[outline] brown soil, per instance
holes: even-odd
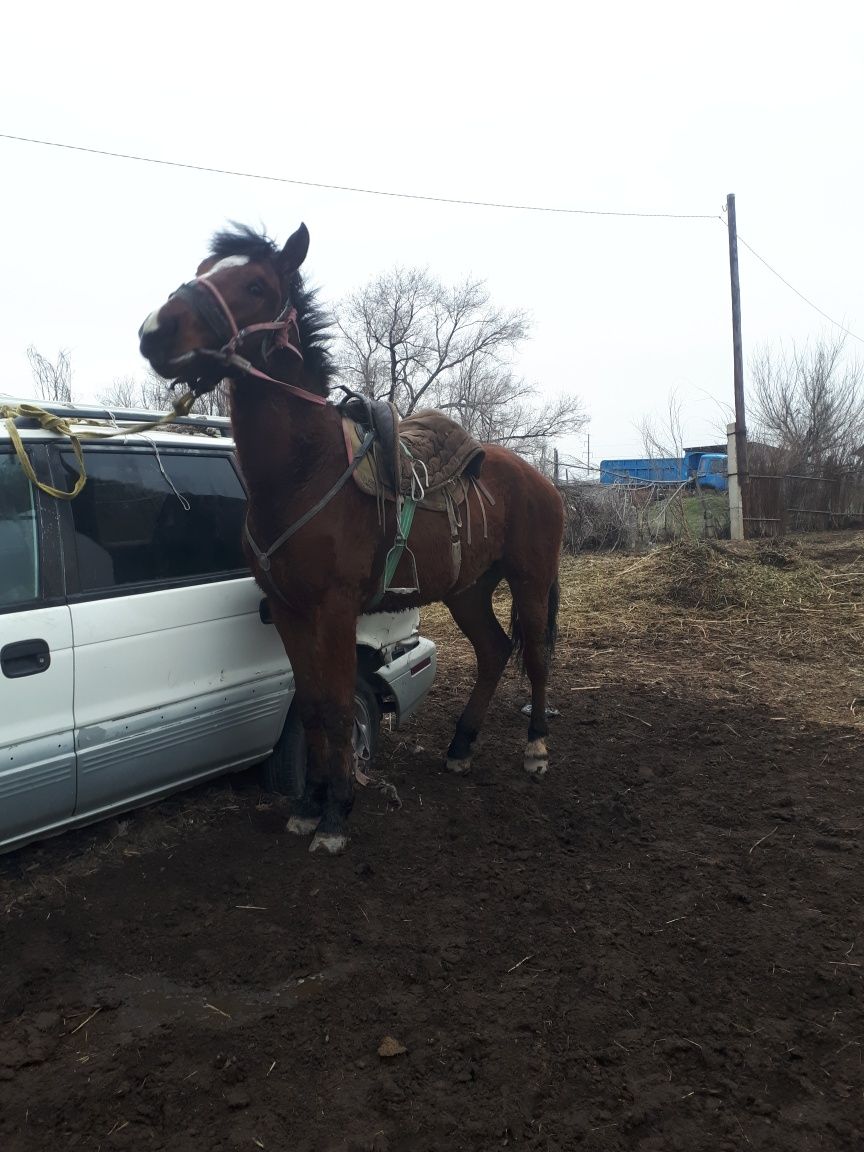
[[[862,830],[864,823],[864,737],[856,697],[864,697],[864,647],[857,611],[862,537],[809,543],[799,559],[841,579],[845,644],[825,645],[813,604],[690,606],[641,598],[626,611],[578,611],[579,581],[587,571],[607,588],[633,568],[632,556],[570,563],[555,683],[551,775],[539,785],[521,774],[525,689],[513,672],[498,691],[472,777],[457,780],[441,771],[442,756],[464,696],[467,653],[435,612],[423,626],[441,642],[441,673],[433,699],[406,731],[383,735],[379,772],[400,792],[401,810],[371,787],[357,800],[348,855],[334,861],[315,858],[284,831],[286,807],[242,777],[0,859],[0,1147],[6,1152],[115,1149],[446,1152],[505,1148],[634,1150],[853,1149],[864,1147],[864,966]]]

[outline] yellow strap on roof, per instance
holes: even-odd
[[[172,410],[153,420],[109,431],[104,429],[73,432],[68,417],[49,412],[35,404],[0,405],[0,418],[4,419],[16,454],[28,479],[43,492],[58,499],[71,500],[81,492],[87,480],[81,444],[81,439],[98,439],[129,435],[150,430],[161,425],[171,423],[177,416],[187,416],[197,397],[190,391],[177,399],[172,406]],[[19,417],[37,421],[41,427],[69,438],[79,469],[79,474],[72,490],[68,492],[40,481],[36,475],[15,422]]]

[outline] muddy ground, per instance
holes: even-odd
[[[423,714],[401,732],[383,734],[379,771],[399,791],[401,810],[372,788],[357,800],[350,852],[338,860],[312,858],[284,829],[287,807],[244,776],[0,859],[0,1147],[5,1152],[118,1149],[194,1152],[545,1149],[639,1150],[860,1149],[864,1144],[864,938],[861,834],[864,817],[864,645],[856,606],[863,586],[861,537],[807,544],[807,556],[842,593],[830,621],[818,601],[725,608],[633,602],[627,610],[578,610],[584,565],[604,584],[625,573],[633,558],[584,559],[568,566],[553,697],[561,712],[552,729],[550,776],[540,784],[522,776],[525,689],[513,671],[501,686],[471,778],[457,779],[442,772],[442,756],[464,696],[466,653],[437,614],[423,624],[441,642],[439,683]],[[396,1040],[396,1055],[378,1055],[385,1036]],[[832,627],[848,644],[817,642]]]

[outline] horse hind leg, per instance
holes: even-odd
[[[529,678],[532,691],[531,712],[524,758],[524,771],[538,778],[544,776],[548,769],[546,697],[549,665],[555,641],[559,591],[557,580],[549,586],[533,581],[514,581],[510,582],[513,601],[511,620],[511,630],[516,648],[521,654],[523,667]]]
[[[457,723],[453,738],[448,749],[446,763],[448,770],[463,774],[470,769],[473,749],[491,700],[512,651],[512,643],[496,618],[492,605],[492,595],[502,576],[494,568],[471,587],[444,600],[455,622],[474,648],[477,664],[477,677],[469,699]]]

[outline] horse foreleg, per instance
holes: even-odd
[[[292,621],[286,645],[295,675],[296,704],[306,737],[307,753],[306,785],[303,797],[293,805],[287,830],[300,834],[315,833],[309,850],[338,854],[348,843],[347,820],[353,805],[352,744],[356,663],[356,620],[328,608],[320,611],[311,622]]]
[[[300,713],[304,729],[306,745],[306,773],[304,791],[300,798],[293,801],[291,807],[291,814],[287,823],[287,831],[295,835],[310,836],[315,832],[322,818],[327,795],[327,782],[320,767],[326,762],[323,732],[313,709],[306,709],[306,719],[302,718],[304,710],[298,700],[295,705]]]
[[[350,684],[351,690],[347,700],[330,692],[321,699],[318,708],[318,716],[324,731],[324,744],[323,755],[326,786],[322,816],[310,845],[310,852],[323,851],[332,855],[340,854],[348,844],[348,818],[353,806],[354,789],[352,772],[353,762],[351,740],[353,725],[353,675]]]

